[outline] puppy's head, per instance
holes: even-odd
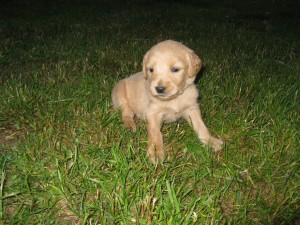
[[[158,43],[148,51],[144,57],[143,62],[143,71],[145,79],[149,80],[150,84],[150,93],[155,97],[161,100],[169,100],[174,98],[184,92],[185,89],[194,82],[196,76],[200,69],[201,69],[202,63],[198,56],[190,49],[178,42],[169,40]]]

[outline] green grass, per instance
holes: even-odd
[[[231,1],[224,1],[216,5],[204,0],[201,4],[196,1],[141,1],[124,1],[117,5],[106,1],[40,2],[28,1],[3,2],[0,8],[0,134],[0,224],[292,224],[300,218],[300,156],[299,117],[300,57],[298,5],[292,2],[263,4],[258,2],[235,4]],[[194,50],[203,59],[204,65],[203,73],[197,85],[200,93],[199,102],[205,122],[214,135],[222,137],[227,143],[223,153],[215,154],[201,144],[189,126],[182,121],[164,126],[162,130],[166,150],[171,158],[154,168],[146,156],[147,140],[146,125],[139,120],[137,133],[133,133],[123,128],[120,113],[112,110],[110,94],[113,85],[120,79],[140,70],[143,55],[153,44],[166,39],[181,41]]]

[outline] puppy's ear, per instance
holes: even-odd
[[[143,74],[146,80],[148,79],[147,71],[146,64],[148,60],[149,56],[149,50],[145,55],[143,59],[142,68]]]
[[[202,62],[200,58],[191,50],[188,54],[189,61],[187,62],[189,62],[188,75],[190,77],[196,76],[197,74],[200,70],[202,66]]]

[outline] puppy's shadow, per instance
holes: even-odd
[[[204,66],[203,65],[201,69],[196,76],[194,83],[197,85],[197,84],[201,78],[205,75],[206,67]]]

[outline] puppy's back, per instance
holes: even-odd
[[[134,113],[137,116],[143,119],[145,118],[145,114],[148,106],[149,104],[149,94],[147,88],[147,83],[144,77],[142,72],[139,72],[129,77],[119,81],[115,86],[112,91],[112,101],[115,108],[119,108],[123,105],[128,105]]]

